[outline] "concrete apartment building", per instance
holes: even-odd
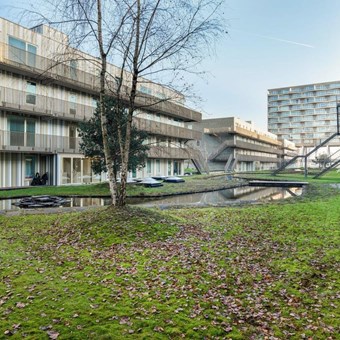
[[[335,81],[279,88],[268,90],[268,131],[277,135],[279,139],[287,139],[295,143],[300,149],[300,154],[305,154],[337,131],[337,104],[340,98],[340,81]],[[340,140],[337,137],[324,147],[318,150],[318,154],[325,153],[330,155],[337,151],[340,145]]]
[[[237,172],[276,169],[284,159],[288,159],[294,156],[296,151],[294,143],[287,141],[279,141],[276,135],[269,132],[265,132],[257,129],[251,122],[247,122],[235,117],[230,117],[226,118],[222,118],[202,120],[202,122],[193,124],[195,129],[199,129],[202,133],[202,140],[198,142],[196,146],[191,141],[191,145],[199,149],[205,160],[209,171],[239,171]]]
[[[95,109],[99,91],[98,70],[95,66],[97,62],[96,58],[78,50],[70,49],[67,36],[61,32],[44,25],[29,29],[0,17],[0,187],[27,186],[36,172],[49,174],[49,184],[58,185],[65,184],[90,183],[105,179],[105,174],[96,177],[91,171],[91,160],[86,158],[80,153],[77,126],[79,122],[90,118]],[[143,81],[138,90],[137,104],[141,107],[146,103],[154,103],[157,96],[157,104],[149,106],[147,110],[140,108],[136,113],[134,123],[149,133],[149,140],[151,144],[146,167],[138,171],[133,171],[130,175],[134,177],[144,177],[154,175],[181,175],[184,171],[184,160],[191,157],[186,147],[186,141],[200,139],[200,133],[189,128],[187,122],[199,122],[202,114],[184,106],[184,97],[154,83]],[[113,65],[108,65],[108,70],[111,75],[120,75],[120,70]],[[70,51],[79,58],[71,58],[59,51]],[[176,100],[159,102],[159,98],[176,97]]]

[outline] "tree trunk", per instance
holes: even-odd
[[[105,83],[105,79],[107,68],[107,57],[104,51],[103,45],[102,26],[102,17],[101,0],[97,0],[98,22],[98,41],[101,57],[100,87],[100,96],[99,98],[102,135],[103,140],[104,152],[106,163],[109,181],[109,185],[112,201],[112,205],[116,205],[117,184],[115,180],[113,162],[110,151],[108,143],[107,118],[105,113],[104,100],[106,92]]]
[[[129,97],[129,106],[128,119],[126,127],[126,131],[125,142],[121,149],[122,158],[121,171],[121,189],[119,197],[119,205],[123,207],[126,203],[126,189],[128,169],[129,154],[130,150],[131,135],[131,131],[133,116],[135,108],[135,101],[137,88],[138,76],[138,62],[140,43],[140,21],[141,7],[140,0],[137,0],[136,30],[135,45],[133,63],[132,81],[130,94]]]

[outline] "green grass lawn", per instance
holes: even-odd
[[[127,189],[128,196],[157,196],[169,194],[200,192],[210,190],[223,189],[230,186],[237,185],[238,181],[227,181],[225,175],[215,175],[207,176],[201,175],[203,176],[187,176],[184,183],[164,183],[163,187],[150,188],[146,188],[142,185],[128,184]],[[0,190],[0,198],[19,197],[37,195],[53,195],[68,196],[72,195],[87,196],[110,196],[108,183],[101,183],[97,184],[86,185],[50,186],[28,187],[27,188],[12,190]]]
[[[280,173],[274,176],[269,172],[257,172],[251,173],[237,174],[237,176],[253,179],[258,178],[276,180],[281,180],[302,181],[306,181],[310,183],[320,183],[318,184],[327,183],[340,183],[340,171],[338,174],[337,170],[332,170],[320,177],[316,179],[313,178],[315,171],[310,170],[308,176],[304,177],[303,169],[299,172],[293,173]]]
[[[286,202],[239,208],[184,209],[163,211],[128,208],[120,211],[112,208],[91,210],[82,213],[41,215],[0,216],[0,339],[10,334],[15,340],[24,337],[31,339],[55,338],[62,339],[162,339],[186,337],[191,339],[216,338],[245,339],[338,339],[340,320],[339,310],[340,212],[340,195],[336,189],[325,190],[320,186],[312,186],[310,195]]]

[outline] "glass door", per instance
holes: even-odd
[[[18,117],[12,116],[9,121],[10,139],[10,145],[13,146],[24,146],[24,139],[25,122],[23,118],[22,117]]]

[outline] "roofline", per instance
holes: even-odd
[[[305,84],[289,86],[290,85],[276,88],[272,88],[266,90],[268,91],[277,90],[288,88],[295,88],[305,86],[320,84],[327,84],[336,83],[336,82],[340,83],[340,80],[334,80],[336,81],[319,82]]]

